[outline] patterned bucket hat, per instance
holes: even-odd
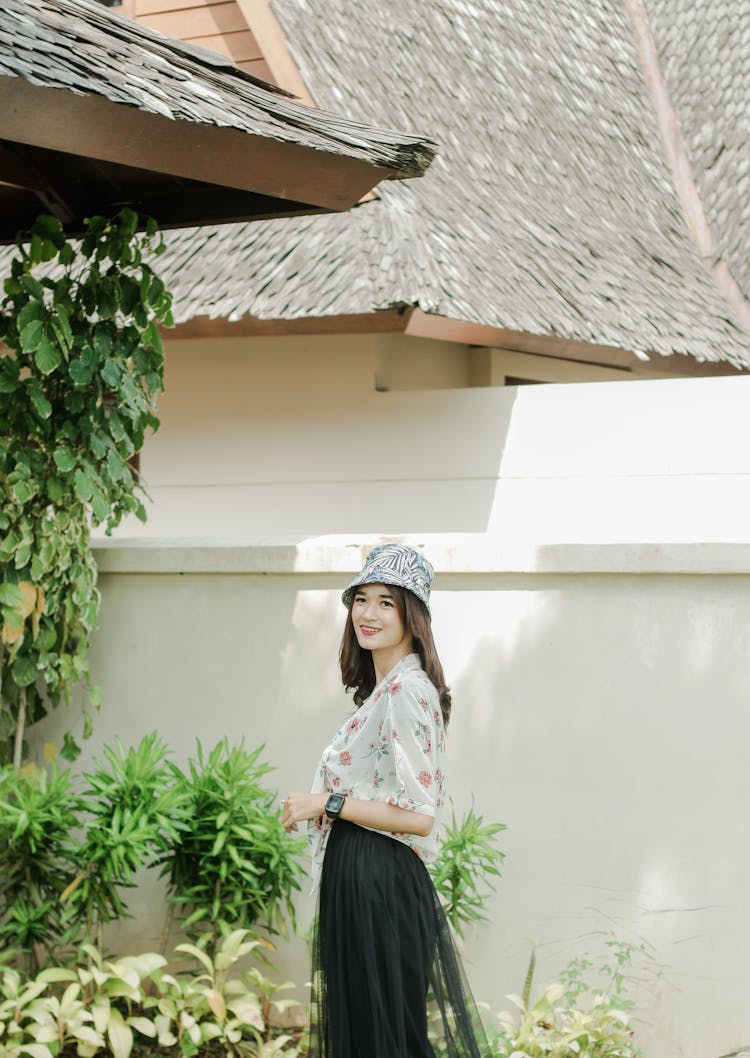
[[[434,569],[428,560],[413,548],[401,544],[391,543],[376,546],[368,555],[362,570],[350,583],[342,593],[342,600],[345,606],[349,607],[356,588],[360,585],[378,583],[399,586],[409,590],[423,602],[429,611],[429,598],[431,585],[434,575]]]

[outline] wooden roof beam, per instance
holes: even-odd
[[[290,92],[301,102],[313,107],[316,105],[289,50],[285,34],[276,16],[270,6],[268,0],[236,0],[248,26],[259,46],[264,59],[276,84]]]
[[[189,173],[192,179],[333,210],[345,210],[359,200],[377,181],[397,174],[365,161],[224,127],[172,119],[113,102],[98,95],[78,95],[66,90],[38,86],[18,77],[0,76],[0,138],[116,163],[179,176]]]
[[[665,356],[653,352],[648,360],[643,360],[633,352],[621,348],[571,340],[556,336],[538,335],[463,321],[425,313],[415,308],[406,322],[405,333],[413,336],[509,350],[603,366],[617,367],[641,375],[713,376],[747,374],[725,361],[699,361],[688,355]]]

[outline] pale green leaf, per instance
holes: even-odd
[[[127,1024],[143,1035],[154,1039],[157,1035],[157,1030],[155,1025],[148,1017],[132,1016],[127,1019]]]
[[[210,959],[206,953],[194,945],[187,943],[176,945],[175,950],[183,952],[191,955],[199,961],[206,969],[212,977],[214,972],[214,967]]]
[[[120,1012],[116,1008],[111,1008],[106,1033],[114,1058],[129,1058],[133,1045],[133,1031],[125,1022]]]

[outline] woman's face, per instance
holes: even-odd
[[[400,616],[393,596],[388,586],[381,584],[369,584],[358,587],[352,603],[351,618],[358,644],[364,649],[375,650],[402,648],[410,648],[411,636],[406,630]]]

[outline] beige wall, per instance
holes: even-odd
[[[134,519],[119,530],[118,536],[310,535],[331,532],[485,532],[510,514],[507,532],[523,535],[553,506],[566,540],[593,531],[607,535],[625,519],[638,540],[641,528],[625,478],[636,471],[664,502],[667,538],[680,531],[692,502],[691,475],[702,472],[703,454],[695,463],[694,452],[702,448],[704,405],[715,390],[735,406],[744,398],[746,379],[592,383],[601,396],[588,400],[589,385],[502,387],[470,387],[467,347],[390,335],[177,341],[167,345],[167,389],[161,401],[161,429],[144,447],[141,468],[154,501],[146,527]],[[716,416],[705,424],[720,435],[710,449],[712,458],[730,425]],[[746,445],[731,444],[732,465],[749,450]],[[662,405],[670,401],[672,421],[662,422]],[[606,487],[613,474],[619,479],[615,491]],[[612,472],[606,462],[616,452]]]
[[[157,725],[182,758],[198,736],[208,743],[225,735],[265,743],[281,791],[308,784],[318,749],[346,713],[334,664],[342,616],[336,592],[376,539],[395,534],[423,546],[437,566],[435,631],[457,699],[450,741],[450,780],[459,808],[473,797],[485,816],[507,822],[507,866],[488,929],[476,931],[468,947],[469,969],[478,997],[499,1008],[505,993],[519,990],[531,945],[538,945],[540,983],[583,949],[600,952],[608,931],[654,948],[641,985],[642,1046],[648,1058],[714,1058],[750,1042],[750,976],[743,948],[750,922],[747,764],[750,646],[750,510],[748,502],[750,378],[638,381],[514,387],[471,387],[465,347],[434,347],[374,336],[171,344],[161,430],[144,448],[143,469],[154,499],[148,526],[127,525],[98,549],[103,589],[102,627],[94,647],[94,669],[106,692],[94,746],[118,734],[132,740]],[[140,932],[117,942],[154,945],[162,924],[147,884],[137,896]],[[305,947],[299,942],[283,953],[291,974],[304,980]]]

